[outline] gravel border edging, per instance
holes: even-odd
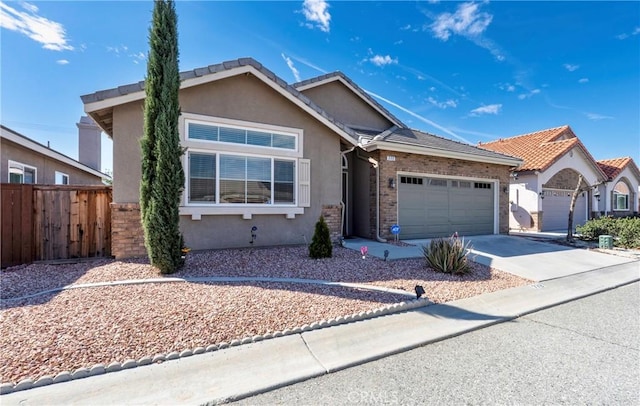
[[[277,332],[231,340],[229,343],[223,342],[205,347],[197,347],[193,349],[186,349],[180,352],[173,352],[166,354],[158,354],[152,357],[143,357],[138,360],[128,359],[122,363],[114,362],[106,366],[102,364],[97,364],[89,368],[83,367],[77,369],[73,372],[65,371],[60,372],[54,377],[50,375],[43,376],[34,381],[30,378],[24,379],[15,384],[9,382],[0,384],[0,395],[26,390],[49,385],[138,367],[177,359],[252,343],[324,328],[385,316],[431,305],[433,303],[424,297],[407,301],[399,302],[376,309],[321,321]],[[361,287],[356,284],[343,284],[335,282],[328,282],[330,284],[348,287]],[[174,278],[170,282],[187,281],[180,278]],[[55,291],[61,291],[70,287],[66,286]],[[38,293],[41,294],[49,293],[50,291]],[[207,278],[192,278],[196,279],[209,279]],[[406,295],[406,291],[400,291]],[[374,290],[387,289],[379,288]]]

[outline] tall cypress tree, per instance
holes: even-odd
[[[161,273],[173,273],[182,265],[181,250],[182,241],[179,226],[179,208],[181,191],[184,185],[184,174],[181,161],[183,152],[179,138],[178,123],[180,112],[178,95],[180,84],[178,61],[177,17],[173,0],[155,0],[154,5],[153,18],[149,36],[150,51],[148,57],[145,85],[146,98],[144,104],[144,135],[141,142],[142,158],[142,177],[140,191],[141,214],[147,252],[153,265],[160,269]]]

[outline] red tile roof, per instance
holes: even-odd
[[[607,176],[608,180],[612,180],[616,177],[628,166],[630,166],[631,170],[635,172],[637,176],[640,176],[640,171],[631,157],[621,157],[623,158],[618,158],[602,160],[597,161],[598,165]]]
[[[531,133],[479,144],[478,147],[522,158],[524,162],[517,170],[520,171],[544,171],[564,155],[576,146],[582,149],[585,154],[592,160],[593,164],[597,167],[593,158],[568,125],[539,131]]]

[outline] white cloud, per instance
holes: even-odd
[[[588,119],[596,121],[598,120],[609,119],[613,119],[614,117],[603,115],[595,113],[585,113]]]
[[[295,67],[293,62],[291,58],[287,57],[284,53],[281,53],[282,58],[284,59],[287,65],[291,71],[296,81],[296,82],[300,82],[301,78],[298,69]]]
[[[411,30],[412,26],[409,24],[408,24],[405,26],[400,28],[400,30],[404,31]]]
[[[57,60],[56,63],[60,65],[65,65],[69,64],[69,61],[65,59],[59,59],[61,60]]]
[[[476,3],[464,3],[459,5],[455,13],[443,13],[438,16],[435,21],[430,27],[436,37],[446,42],[452,34],[456,34],[467,37],[476,37],[483,33],[492,21],[493,16],[485,12],[479,12],[479,5]]]
[[[530,93],[522,94],[518,95],[518,99],[522,100],[527,99],[533,96],[534,95],[538,94],[541,92],[540,89],[534,89],[529,92]]]
[[[311,28],[316,27],[325,32],[330,32],[330,24],[331,16],[328,10],[329,6],[327,2],[323,0],[304,0],[303,5],[303,13],[309,24],[306,24]]]
[[[566,63],[566,64],[563,65],[565,69],[571,72],[575,71],[581,67],[578,65],[574,65]]]
[[[497,85],[499,89],[508,92],[514,92],[516,89],[515,85],[508,83],[501,83]]]
[[[623,40],[632,36],[634,36],[640,34],[640,27],[636,27],[631,33],[624,33],[616,36],[617,39]]]
[[[475,109],[471,111],[470,115],[473,116],[478,116],[487,114],[496,115],[499,113],[502,107],[502,104],[493,104],[491,105],[483,106]]]
[[[458,107],[457,106],[457,102],[455,100],[451,99],[441,102],[437,101],[436,99],[432,97],[428,97],[427,100],[429,103],[441,109],[454,108]]]
[[[55,51],[73,50],[73,47],[67,43],[66,32],[63,26],[59,23],[40,16],[36,13],[39,11],[37,6],[25,2],[19,3],[25,11],[17,10],[3,2],[0,5],[0,27],[21,33],[35,41],[42,44],[43,48]]]
[[[392,64],[397,64],[398,62],[397,58],[392,58],[388,55],[383,56],[381,55],[376,55],[370,58],[369,57],[369,61],[375,65],[380,67]]]
[[[580,78],[578,82],[582,84],[583,83],[588,83],[589,81],[589,79],[587,78]]]
[[[403,40],[397,40],[399,41],[395,41],[394,44],[395,45],[399,45],[403,44]]]

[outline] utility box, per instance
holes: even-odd
[[[613,247],[613,237],[609,235],[600,235],[599,238],[599,248],[602,249],[612,249]]]

